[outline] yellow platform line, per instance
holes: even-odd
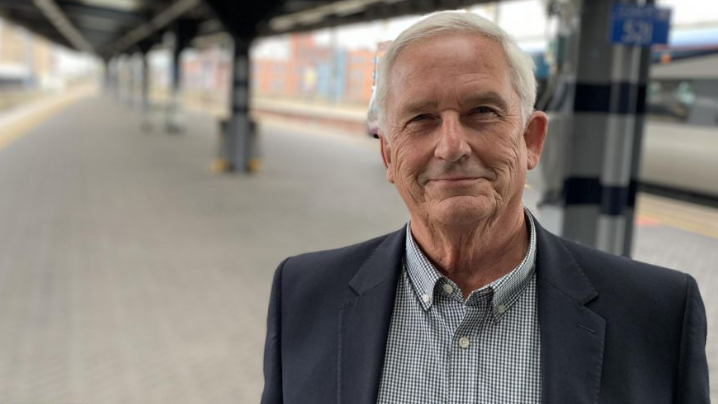
[[[669,218],[658,215],[646,214],[640,214],[640,216],[644,217],[662,224],[682,230],[713,238],[718,239],[718,231],[713,230],[709,228],[692,224]]]
[[[649,196],[644,194],[639,201],[637,209],[637,215],[671,227],[713,238],[718,239],[718,213],[711,209],[700,206],[696,206],[683,202],[667,200],[653,196]]]
[[[61,111],[95,91],[91,88],[81,88],[68,95],[63,96],[22,118],[10,123],[0,131],[0,151],[7,147],[13,142]]]

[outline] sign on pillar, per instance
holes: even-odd
[[[648,47],[654,44],[667,44],[670,24],[671,10],[666,8],[661,8],[650,5],[642,5],[627,3],[612,3],[610,19],[611,23],[609,31],[611,43],[634,46]]]

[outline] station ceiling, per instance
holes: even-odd
[[[191,36],[209,35],[225,31],[236,37],[250,38],[296,32],[414,14],[421,14],[444,9],[455,9],[486,2],[481,0],[119,0],[0,0],[0,16],[56,43],[75,50],[92,53],[106,59],[112,56],[141,49],[147,49],[161,41],[164,33],[181,25],[192,25]]]

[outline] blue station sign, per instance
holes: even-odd
[[[611,5],[610,27],[609,30],[611,43],[618,44],[647,47],[656,44],[667,44],[670,24],[671,10],[666,8],[661,8],[650,5],[640,5],[629,3],[620,3],[616,2]]]

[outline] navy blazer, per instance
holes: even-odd
[[[709,403],[708,371],[705,353],[706,323],[705,311],[695,280],[689,275],[611,255],[564,240],[537,225],[537,255],[536,268],[541,350],[541,402],[545,404],[614,404]],[[270,298],[264,361],[265,384],[261,404],[372,404],[376,402],[382,371],[388,332],[405,245],[405,231],[402,230],[346,248],[302,255],[285,260],[276,271]]]

